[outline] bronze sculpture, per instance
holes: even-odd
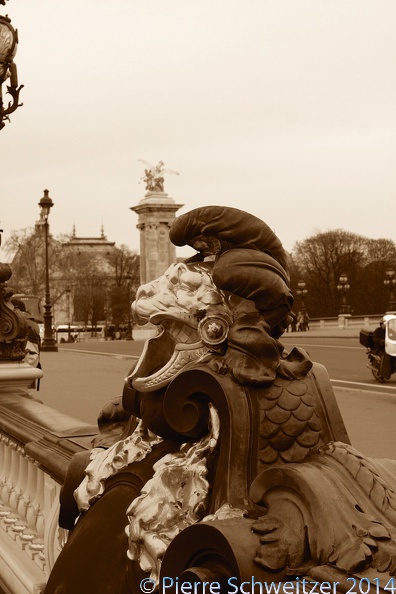
[[[164,162],[160,161],[156,166],[152,165],[147,161],[140,159],[138,160],[143,163],[148,167],[145,170],[144,176],[142,178],[145,183],[147,192],[157,192],[164,193],[164,174],[169,173],[179,175],[179,173],[173,170],[164,168]]]
[[[49,579],[46,594],[66,594],[139,591],[144,583],[162,591],[177,592],[178,583],[218,584],[218,592],[238,592],[237,584],[263,583],[316,579],[335,584],[335,591],[348,589],[348,578],[364,570],[388,579],[396,572],[396,502],[394,473],[396,462],[370,460],[352,449],[325,369],[296,347],[288,353],[279,340],[288,323],[293,299],[289,285],[287,255],[271,228],[255,217],[237,209],[213,206],[196,209],[176,219],[169,236],[176,245],[190,244],[199,251],[191,260],[171,266],[163,276],[139,289],[133,308],[136,321],[158,325],[158,336],[147,341],[140,360],[126,379],[122,402],[125,417],[117,433],[105,437],[106,425],[112,425],[111,418],[101,422],[104,438],[92,451],[83,475],[71,467],[62,500],[62,524],[72,531]]]

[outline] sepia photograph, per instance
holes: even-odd
[[[396,436],[392,420],[396,410],[396,3],[392,0],[163,0],[68,0],[0,0],[0,534],[0,594],[385,594],[396,591]]]

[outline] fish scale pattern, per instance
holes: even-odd
[[[303,380],[285,380],[278,377],[270,387],[259,396],[260,419],[258,453],[260,470],[271,465],[281,463],[302,462],[310,454],[324,443],[321,436],[323,432],[323,424],[317,409],[313,383],[307,375]]]

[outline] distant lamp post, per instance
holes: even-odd
[[[0,130],[4,128],[4,120],[9,120],[9,115],[22,105],[19,102],[19,94],[24,85],[18,87],[17,67],[13,60],[17,51],[18,39],[18,32],[12,27],[10,18],[0,15]],[[8,79],[7,92],[12,98],[7,107],[4,106],[3,99],[3,85]],[[5,0],[0,0],[0,4],[5,5]]]
[[[41,199],[39,205],[41,210],[40,215],[41,221],[44,227],[45,235],[45,295],[44,316],[44,337],[41,346],[41,350],[46,351],[57,351],[58,349],[53,335],[52,320],[52,308],[50,299],[49,278],[48,240],[49,234],[49,227],[48,218],[50,210],[53,205],[53,201],[49,196],[49,191],[44,189],[44,195]]]
[[[337,286],[337,290],[341,296],[341,304],[340,315],[346,315],[350,313],[350,308],[347,302],[347,295],[350,289],[350,286],[348,282],[348,278],[345,274],[341,274],[339,278],[339,283]]]
[[[70,309],[70,300],[71,288],[69,285],[66,289],[67,307],[68,330],[68,341],[70,344],[71,340],[71,328]]]
[[[394,287],[396,286],[395,271],[390,268],[385,271],[386,278],[384,281],[384,285],[389,288],[390,293],[389,297],[388,310],[391,311],[396,309],[396,303],[394,295]]]
[[[130,294],[131,294],[130,290],[131,280],[133,278],[129,275],[126,276],[127,282],[127,288],[128,310],[128,317],[127,330],[125,339],[130,341],[133,340],[132,330],[131,311]]]
[[[306,283],[302,280],[301,279],[298,283],[298,288],[296,292],[297,296],[300,297],[301,303],[301,310],[303,314],[305,311],[305,302],[304,300],[308,292],[306,288]]]

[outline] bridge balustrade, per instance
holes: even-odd
[[[60,492],[70,460],[74,453],[89,449],[92,436],[97,432],[97,428],[54,410],[31,398],[23,391],[7,391],[0,394],[0,590],[10,594],[38,594],[43,591],[50,572],[67,537],[67,532],[58,526]]]

